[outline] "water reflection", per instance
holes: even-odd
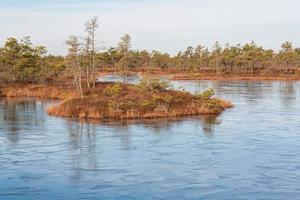
[[[151,130],[154,133],[161,133],[170,131],[170,130],[174,125],[175,124],[183,123],[187,121],[193,121],[199,123],[205,133],[213,133],[215,126],[222,124],[222,120],[218,119],[218,115],[199,115],[201,116],[177,117],[162,118],[154,119],[140,119],[116,120],[108,120],[108,119],[100,121],[98,120],[90,120],[88,119],[80,120],[80,123],[98,125],[96,124],[109,127],[113,127],[115,130],[115,132],[122,133],[127,133],[130,127],[139,125]],[[77,122],[77,119],[67,119],[67,120],[75,122]]]
[[[204,133],[208,133],[209,134],[213,133],[214,129],[214,127],[217,125],[219,125],[223,122],[217,118],[218,117],[213,115],[209,115],[207,116],[203,116],[203,129]]]
[[[107,120],[103,121],[91,120],[80,121],[73,119],[66,119],[47,116],[46,109],[50,104],[55,102],[29,98],[13,98],[11,99],[1,99],[0,104],[0,123],[1,136],[6,135],[8,141],[15,144],[21,143],[20,149],[26,137],[32,137],[32,133],[40,135],[45,130],[51,130],[53,125],[58,126],[62,123],[63,127],[61,134],[68,133],[69,137],[67,141],[69,152],[69,157],[73,172],[70,177],[77,180],[81,179],[85,171],[97,171],[99,168],[99,157],[101,154],[101,139],[96,138],[99,133],[109,131],[110,137],[114,136],[114,140],[119,140],[121,145],[121,149],[129,152],[132,148],[132,133],[137,126],[143,131],[160,136],[172,133],[173,129],[188,121],[195,125],[195,128],[202,127],[201,135],[203,133],[210,137],[214,131],[214,127],[220,125],[221,122],[216,115],[208,115],[189,117],[184,117],[143,120],[121,120],[123,121]],[[57,125],[56,119],[60,122]],[[53,135],[52,131],[48,133]],[[99,126],[102,127],[99,131]]]
[[[210,134],[214,132],[214,127],[221,124],[221,122],[216,115],[202,115],[202,116],[165,118],[160,119],[138,120],[120,120],[122,121],[108,120],[103,121],[95,120],[83,120],[78,123],[77,119],[62,119],[68,121],[66,128],[69,133],[71,142],[73,149],[77,149],[83,146],[83,142],[92,149],[91,141],[95,141],[95,126],[100,125],[113,128],[113,131],[122,135],[122,142],[125,148],[126,147],[130,146],[130,136],[127,134],[130,127],[138,125],[150,130],[154,133],[158,133],[169,132],[172,127],[176,124],[184,123],[187,121],[197,121],[202,128],[204,133]],[[24,128],[28,127],[36,129],[41,129],[45,128],[45,123],[47,114],[45,113],[47,106],[54,102],[30,98],[9,98],[9,99],[0,99],[0,112],[1,130],[7,135],[7,139],[12,143],[18,143],[21,134],[24,134]]]
[[[74,170],[74,175],[71,177],[75,179],[80,179],[82,170],[96,170],[97,168],[97,154],[96,150],[97,150],[96,142],[97,140],[94,125],[79,123],[71,123],[69,122],[65,125],[67,126],[67,130],[69,134],[70,146],[70,155],[72,162],[72,166]]]
[[[294,82],[290,81],[286,81],[288,82],[282,82],[279,84],[280,90],[280,98],[282,106],[286,107],[287,108],[293,107],[294,106],[292,105],[297,103],[297,86]]]
[[[143,199],[215,199],[225,199],[229,196],[233,199],[287,199],[297,199],[300,195],[299,181],[300,175],[299,159],[300,143],[300,103],[299,82],[267,81],[256,82],[242,81],[174,81],[174,87],[181,87],[192,92],[205,90],[209,87],[214,88],[218,96],[233,101],[236,106],[218,116],[211,115],[176,118],[145,120],[101,121],[80,121],[48,116],[45,110],[53,101],[30,99],[0,99],[0,199],[14,200],[25,195],[30,199]]]
[[[44,103],[37,101],[37,99],[27,98],[12,98],[2,99],[0,97],[0,121],[1,125],[0,130],[7,134],[8,140],[12,143],[17,143],[19,140],[19,135],[22,134],[22,127],[36,127],[36,128],[44,126],[44,120],[45,116],[44,111],[45,111],[45,107]]]

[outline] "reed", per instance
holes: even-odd
[[[12,85],[4,86],[0,87],[0,97],[36,97],[40,98],[61,99],[69,99],[74,98],[77,96],[76,92],[72,89],[70,88],[54,86],[44,85],[21,85],[15,84],[17,85]]]

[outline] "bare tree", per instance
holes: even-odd
[[[118,45],[118,51],[122,54],[123,58],[123,67],[124,73],[127,68],[128,62],[128,57],[129,51],[131,47],[131,38],[129,34],[125,34],[124,36],[120,38],[120,41]],[[126,82],[127,82],[127,73],[125,74],[126,78],[126,79],[123,80]]]
[[[91,51],[91,39],[89,35],[88,34],[86,38],[84,38],[84,56],[85,60],[84,58],[85,72],[85,76],[86,84],[87,88],[90,88],[91,86],[91,77],[90,77],[92,65],[91,56],[90,57]]]
[[[90,59],[92,71],[92,77],[91,75],[93,89],[94,87],[95,89],[96,75],[96,65],[95,61],[96,49],[96,33],[98,29],[99,26],[97,17],[93,17],[93,18],[87,21],[85,25],[85,29],[87,34],[86,41],[86,46],[87,54]],[[87,76],[89,76],[89,73],[87,69]],[[86,81],[90,81],[88,77]],[[89,83],[88,86],[89,88]]]
[[[74,36],[70,36],[66,43],[68,47],[68,52],[67,61],[68,65],[72,68],[73,73],[74,81],[76,85],[77,90],[80,95],[80,98],[83,98],[82,83],[82,71],[80,57],[80,43],[78,37]]]

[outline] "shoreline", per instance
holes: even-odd
[[[217,75],[206,73],[207,74],[203,73],[181,72],[175,72],[153,71],[143,71],[139,70],[137,71],[130,71],[126,72],[127,75],[149,76],[160,76],[166,78],[170,80],[205,80],[226,81],[300,81],[300,74],[299,76],[295,75],[280,75],[276,76],[266,75],[252,75],[254,76],[237,74]],[[122,72],[118,71],[112,71],[114,70],[110,71],[103,71],[98,73],[99,77],[101,77],[109,75],[124,75],[126,73]]]
[[[200,101],[199,97],[192,94],[176,90],[150,91],[144,90],[142,92],[138,86],[130,84],[106,83],[101,83],[93,90],[88,90],[84,91],[84,99],[80,99],[75,90],[66,86],[40,85],[19,85],[19,84],[0,86],[0,97],[8,98],[13,97],[28,97],[50,99],[57,99],[61,101],[49,106],[46,111],[50,115],[67,118],[82,119],[93,119],[97,120],[108,119],[118,120],[127,119],[147,119],[162,118],[177,117],[194,116],[208,114],[212,114],[216,115],[234,106],[231,102],[211,96]]]

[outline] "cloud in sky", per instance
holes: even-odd
[[[84,35],[83,25],[86,20],[94,16],[98,16],[101,24],[98,36],[98,46],[115,46],[121,36],[125,33],[131,34],[133,41],[133,48],[166,51],[173,54],[179,50],[191,45],[203,44],[210,47],[217,39],[223,44],[228,43],[232,44],[249,42],[253,40],[266,47],[278,49],[280,43],[286,40],[293,41],[296,46],[300,46],[300,15],[298,11],[300,4],[299,0],[190,0],[101,0],[72,0],[26,0],[22,1],[12,0],[0,0],[0,42],[9,37],[20,37],[30,35],[35,44],[43,44],[47,46],[51,54],[64,54],[66,50],[64,42],[69,35]]]

